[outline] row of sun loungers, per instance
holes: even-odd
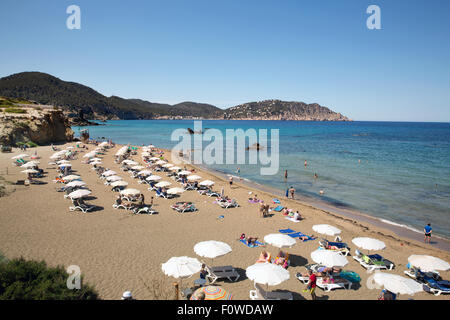
[[[439,296],[441,294],[446,294],[450,293],[450,281],[444,280],[441,277],[438,272],[424,272],[419,269],[413,267],[403,272],[415,280],[419,283],[423,285],[424,291],[434,294],[435,296]]]

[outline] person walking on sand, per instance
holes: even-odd
[[[289,191],[291,195],[292,199],[294,199],[295,190],[292,185],[289,190]]]
[[[231,175],[229,178],[230,190],[232,187],[233,182],[233,178]]]
[[[312,300],[316,300],[317,298],[316,293],[315,295],[316,283],[316,276],[312,270],[310,269],[308,270],[309,280],[307,284],[307,289],[303,290],[305,292],[310,292]]]
[[[424,229],[425,236],[424,237],[424,242],[426,243],[428,242],[429,244],[431,240],[432,228],[430,224],[427,224]]]
[[[265,206],[264,201],[261,201],[259,209],[260,217],[264,217],[266,215],[264,214]]]

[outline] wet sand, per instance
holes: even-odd
[[[450,262],[450,253],[413,239],[408,239],[380,226],[325,211],[297,201],[254,188],[235,180],[231,189],[226,177],[197,168],[197,175],[217,182],[213,189],[219,191],[223,187],[226,195],[237,200],[241,208],[223,209],[214,203],[215,199],[200,195],[195,191],[184,192],[181,197],[168,200],[155,197],[155,209],[160,213],[155,215],[134,215],[124,210],[116,210],[112,208],[116,195],[91,169],[90,165],[82,163],[82,153],[72,162],[73,168],[92,191],[92,200],[86,201],[103,208],[91,213],[69,212],[71,202],[54,190],[61,185],[52,182],[56,174],[56,169],[48,165],[49,157],[53,152],[49,146],[37,147],[41,163],[47,174],[42,180],[48,184],[25,186],[8,186],[9,195],[0,199],[0,251],[9,258],[22,256],[32,259],[44,260],[51,265],[78,265],[85,276],[85,280],[95,286],[103,299],[119,299],[124,290],[131,290],[137,299],[153,299],[156,295],[173,294],[172,284],[176,279],[165,276],[160,265],[173,256],[191,256],[211,264],[211,259],[198,257],[192,249],[199,241],[212,240],[224,241],[232,247],[233,251],[225,256],[214,259],[214,265],[233,265],[242,276],[237,282],[220,281],[216,283],[233,293],[235,299],[249,299],[249,290],[253,289],[253,284],[245,275],[245,269],[258,259],[262,248],[249,248],[237,240],[242,232],[262,239],[266,235],[287,227],[308,234],[314,234],[312,224],[327,223],[342,229],[342,240],[348,243],[353,255],[355,247],[350,240],[358,236],[373,237],[385,241],[387,248],[379,253],[396,264],[396,268],[388,272],[403,275],[409,254],[430,254]],[[286,290],[293,293],[295,299],[311,299],[301,290],[306,287],[295,278],[296,273],[305,271],[304,265],[311,263],[310,253],[318,248],[318,240],[297,244],[288,250],[292,261],[289,270],[291,278],[270,290]],[[343,269],[357,272],[362,278],[361,285],[348,290],[317,291],[319,299],[372,300],[377,298],[380,290],[367,289],[366,280],[371,275],[349,256],[349,264]],[[286,220],[279,212],[268,218],[260,218],[257,204],[248,203],[249,192],[256,193],[260,199],[270,203],[275,196],[282,200],[282,205],[300,211],[306,220],[296,223]],[[121,170],[119,164],[114,163],[114,154],[120,146],[116,146],[101,157],[104,166],[117,172],[133,188],[143,191],[148,203],[155,194]],[[5,179],[14,182],[25,177],[20,168],[12,166],[11,156],[22,153],[15,149],[15,153],[0,153],[0,172]],[[194,202],[199,212],[181,214],[171,209],[170,205],[180,200]],[[415,295],[413,299],[449,299],[447,295],[438,297],[424,292]],[[192,284],[198,275],[182,281],[182,287]],[[275,256],[279,249],[268,245],[265,249]],[[177,186],[176,182],[160,173],[164,181],[168,181]],[[163,291],[157,288],[153,281],[160,281],[163,286]],[[450,271],[440,273],[446,279],[450,279]],[[139,153],[133,160],[143,163]],[[411,296],[400,296],[399,299],[407,299]],[[89,145],[90,151],[96,147]],[[34,153],[35,149],[27,153]]]

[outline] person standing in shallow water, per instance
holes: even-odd
[[[287,180],[288,176],[288,172],[286,169],[284,175],[285,180]]]
[[[431,240],[432,228],[430,224],[427,224],[424,229],[425,236],[424,237],[424,242],[426,243],[428,242],[429,244]]]
[[[295,190],[292,185],[289,190],[289,191],[291,195],[292,199],[294,199]]]

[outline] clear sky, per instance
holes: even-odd
[[[204,102],[223,108],[246,102],[273,99],[319,103],[356,120],[421,121],[450,121],[450,0],[398,0],[392,1],[370,0],[272,0],[127,0],[57,0],[0,0],[0,77],[24,71],[38,71],[51,74],[64,80],[82,83],[104,94],[171,104],[186,101]],[[81,8],[81,30],[68,30],[66,8],[73,3]],[[381,8],[381,30],[368,30],[366,8],[373,3]]]

